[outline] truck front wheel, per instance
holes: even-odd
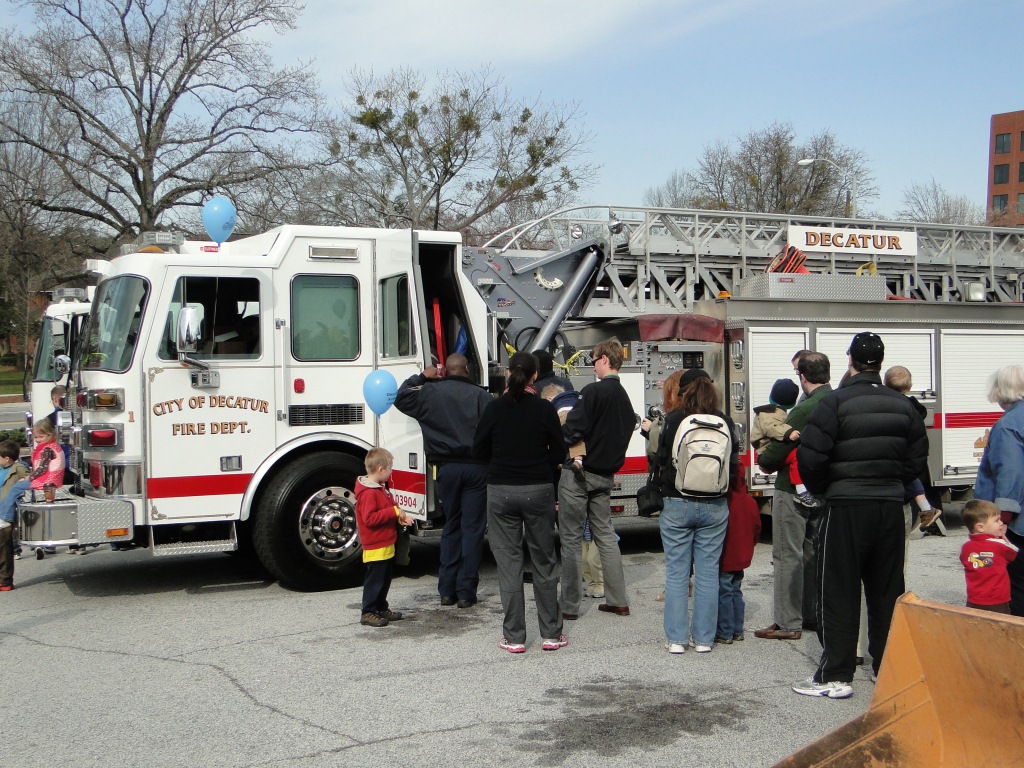
[[[361,559],[361,549],[356,525],[354,488],[356,478],[364,471],[361,463],[352,456],[332,452],[317,452],[303,457],[287,466],[270,482],[257,507],[252,532],[256,553],[266,569],[283,583],[303,591],[318,591],[353,586]]]

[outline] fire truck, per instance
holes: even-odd
[[[499,393],[509,351],[550,348],[578,388],[592,379],[588,350],[599,340],[615,334],[627,347],[621,378],[639,417],[662,401],[661,383],[678,368],[704,367],[720,385],[744,446],[753,407],[766,401],[773,380],[792,375],[790,359],[797,349],[823,350],[832,359],[834,383],[846,367],[845,347],[854,333],[868,329],[881,333],[887,346],[886,365],[905,364],[914,376],[914,391],[929,408],[931,483],[936,489],[970,488],[996,408],[985,399],[985,376],[1024,352],[1022,232],[1016,230],[758,214],[616,207],[568,210],[516,227],[480,247],[465,247],[457,233],[290,225],[223,244],[185,241],[164,235],[113,260],[101,279],[74,363],[69,392],[73,452],[81,480],[50,501],[22,504],[22,540],[30,545],[80,546],[134,541],[157,556],[253,549],[269,572],[300,590],[341,586],[360,559],[352,490],[368,448],[383,444],[395,455],[393,482],[397,502],[417,519],[417,534],[436,532],[443,521],[417,423],[392,408],[376,418],[361,392],[368,375],[386,369],[399,382],[458,349],[468,356],[473,380]],[[646,478],[645,441],[637,430],[612,493],[616,512],[635,514],[634,493]],[[760,473],[749,451],[744,455],[748,482],[768,505],[771,478]]]
[[[85,319],[89,312],[93,288],[56,288],[53,293],[54,302],[47,307],[41,320],[39,337],[36,344],[32,374],[30,395],[31,411],[25,414],[29,429],[35,420],[48,417],[54,409],[50,394],[54,386],[59,384],[67,386],[71,363],[70,356],[77,344]]]

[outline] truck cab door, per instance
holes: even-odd
[[[148,345],[146,364],[146,511],[148,523],[238,519],[242,496],[257,465],[273,448],[275,437],[274,411],[270,402],[274,381],[271,315],[263,310],[271,295],[269,279],[261,271],[248,271],[245,276],[222,276],[197,267],[169,275],[158,303],[159,320],[155,323],[156,342]],[[210,366],[205,372],[178,362],[177,344],[177,313],[183,305],[196,308],[201,321],[198,351],[190,356]]]

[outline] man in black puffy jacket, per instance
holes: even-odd
[[[903,511],[904,484],[924,473],[928,444],[924,423],[907,398],[884,386],[879,375],[884,355],[884,344],[877,334],[866,332],[855,335],[848,350],[850,370],[848,380],[818,404],[801,434],[797,455],[800,473],[810,492],[828,501],[819,528],[816,576],[818,595],[818,634],[824,650],[814,676],[792,687],[799,694],[843,699],[852,695],[859,621],[861,582],[867,599],[869,647],[874,675],[878,673],[896,601],[905,588],[903,574],[905,525]]]

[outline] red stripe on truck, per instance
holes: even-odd
[[[991,412],[970,412],[960,413],[934,414],[934,428],[984,428],[991,427],[1004,414],[1000,412]]]
[[[425,494],[426,490],[426,476],[422,473],[395,469],[392,473],[390,483],[393,489],[405,491],[409,493],[420,494]]]
[[[146,494],[149,499],[175,498],[199,496],[242,495],[245,491],[253,474],[232,473],[212,475],[156,478],[146,478]]]

